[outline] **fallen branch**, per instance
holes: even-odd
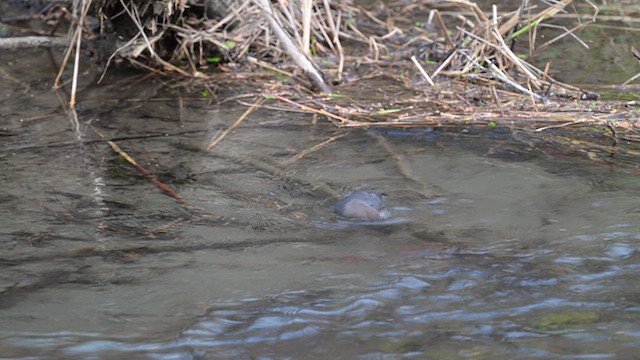
[[[25,37],[0,38],[0,49],[5,50],[21,49],[30,48],[37,48],[41,47],[48,48],[61,47],[65,47],[69,44],[67,39],[59,37],[39,36],[27,36]]]

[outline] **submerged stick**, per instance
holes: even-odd
[[[434,197],[434,193],[414,175],[404,159],[404,157],[393,149],[389,143],[386,138],[378,134],[368,131],[367,134],[372,137],[376,139],[379,143],[395,161],[398,169],[401,175],[408,180],[417,185],[420,188],[416,190],[418,193],[426,198],[430,198]]]
[[[264,102],[263,98],[259,99],[246,110],[234,123],[219,136],[211,140],[210,144],[207,146],[206,150],[209,151],[216,145],[225,138],[227,134],[237,127],[250,113],[254,111],[255,108]]]
[[[283,161],[278,165],[287,167],[286,166],[290,165],[296,161],[309,154],[320,149],[330,143],[345,136],[347,134],[340,134],[342,135],[337,135],[330,138],[322,142],[304,150],[287,160]]]
[[[199,206],[192,203],[187,199],[183,197],[176,192],[167,185],[163,183],[154,175],[146,169],[138,164],[136,161],[123,150],[113,141],[107,141],[111,148],[121,156],[128,162],[133,166],[149,180],[155,185],[166,193],[170,196],[182,203],[205,213],[212,216],[218,216],[209,210]]]

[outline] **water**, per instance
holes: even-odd
[[[3,105],[9,115],[35,106],[47,118],[23,122],[15,115],[6,116],[3,144],[2,230],[0,343],[5,357],[18,358],[360,358],[367,359],[408,357],[509,359],[514,357],[631,358],[640,343],[639,306],[636,300],[637,249],[640,238],[637,173],[633,166],[592,160],[580,155],[551,156],[548,149],[529,148],[500,130],[465,139],[440,131],[355,131],[285,168],[276,164],[340,131],[326,125],[311,126],[305,116],[266,111],[257,112],[210,153],[203,150],[219,127],[234,120],[245,108],[212,106],[193,100],[181,121],[169,100],[120,110],[112,105],[118,99],[88,95],[82,104],[98,115],[84,117],[77,133],[53,101],[41,103],[46,94],[44,85],[38,97],[17,97]],[[363,186],[387,193],[393,222],[360,224],[341,219],[332,213],[335,197]],[[118,137],[166,133],[175,135],[118,141],[119,145],[189,201],[224,217],[212,217],[173,200],[125,163],[103,142],[84,144],[73,140],[90,134],[91,127]],[[377,136],[385,138],[420,184],[398,171],[398,162],[381,147]],[[421,185],[434,193],[424,197]],[[265,163],[280,171],[270,174]]]
[[[640,309],[637,286],[640,235],[638,163],[636,159],[596,156],[531,141],[527,134],[496,129],[479,133],[427,129],[417,130],[342,131],[326,124],[313,125],[307,115],[264,110],[256,112],[209,153],[205,150],[212,137],[238,118],[246,107],[231,103],[212,105],[202,98],[185,96],[181,109],[176,94],[151,81],[139,82],[126,73],[111,77],[99,88],[86,78],[79,101],[79,123],[70,122],[56,96],[42,80],[55,71],[38,63],[2,61],[14,80],[2,80],[0,147],[0,353],[3,358],[32,359],[347,358],[370,359],[418,358],[548,358],[589,359],[635,358],[640,346]],[[363,187],[386,193],[391,218],[384,222],[359,223],[339,218],[331,211],[339,196]],[[177,202],[125,162],[98,135],[98,131],[111,139],[191,204]],[[346,136],[287,166],[279,164],[338,133]],[[380,143],[387,140],[392,155]]]

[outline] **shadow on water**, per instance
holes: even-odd
[[[420,358],[485,357],[508,360],[515,357],[628,358],[637,352],[640,340],[636,278],[640,237],[637,160],[614,158],[602,161],[545,143],[543,138],[499,128],[477,133],[439,129],[350,131],[345,137],[285,167],[278,164],[341,131],[328,125],[311,125],[306,115],[257,111],[211,152],[204,151],[211,138],[245,111],[244,106],[210,105],[200,99],[184,99],[183,111],[174,96],[147,84],[121,91],[132,79],[113,77],[107,85],[83,89],[79,128],[74,130],[45,83],[29,84],[34,97],[12,92],[0,103],[3,124],[0,158],[3,185],[0,191],[0,345],[4,357],[19,358],[373,358],[411,356]],[[365,223],[342,219],[331,211],[339,197],[363,187],[386,193],[390,219]],[[120,158],[94,131],[101,131],[187,200],[218,215],[211,215],[170,198]],[[24,75],[26,65],[12,64],[14,72]]]

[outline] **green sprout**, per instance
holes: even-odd
[[[206,59],[207,63],[214,64],[218,64],[222,62],[222,57],[218,56],[214,56]]]

